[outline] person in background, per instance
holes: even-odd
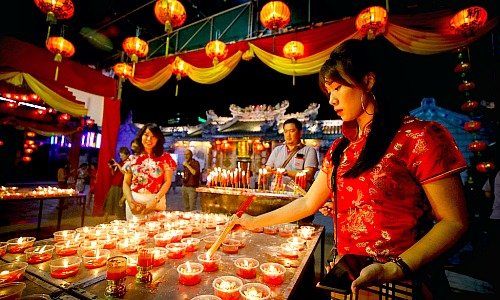
[[[68,187],[67,183],[68,173],[69,166],[68,163],[64,163],[58,168],[57,172],[57,176],[58,188],[60,188],[64,189]]]
[[[488,178],[482,188],[487,198],[493,198],[492,212],[490,216],[488,232],[489,240],[488,244],[490,248],[486,251],[487,261],[488,263],[492,263],[491,267],[496,271],[500,266],[500,260],[498,256],[500,252],[500,171],[497,171],[493,179]],[[497,275],[493,275],[491,282],[497,293],[500,293],[500,280]]]
[[[88,194],[89,190],[89,168],[88,163],[82,163],[79,167],[77,171],[76,188],[77,192]]]
[[[283,124],[283,129],[285,141],[283,145],[280,145],[274,148],[269,157],[266,163],[266,168],[274,174],[279,167],[285,169],[285,174],[284,185],[288,180],[293,180],[300,171],[307,171],[306,175],[307,183],[311,182],[318,167],[318,156],[316,150],[309,146],[304,145],[301,141],[302,131],[302,123],[295,118],[287,119]]]
[[[419,271],[428,268],[460,239],[467,230],[468,223],[462,183],[458,174],[466,168],[466,163],[450,133],[438,123],[423,121],[409,116],[399,105],[404,102],[391,79],[396,77],[396,73],[388,73],[388,66],[394,65],[389,47],[383,40],[347,40],[337,46],[323,65],[319,74],[320,87],[328,95],[330,104],[343,121],[342,130],[343,136],[334,141],[326,154],[319,174],[305,196],[271,212],[257,216],[244,215],[237,222],[247,229],[294,221],[312,214],[321,209],[323,213],[333,217],[334,230],[335,262],[344,255],[351,254],[371,257],[376,261],[362,269],[360,275],[352,283],[351,290],[360,300],[369,297],[361,287],[409,278]],[[447,299],[449,288],[443,269],[434,267],[427,274],[429,278],[420,277],[426,288],[432,293],[425,295],[426,289],[415,288],[424,297]]]
[[[164,152],[163,146],[165,139],[159,127],[155,124],[150,123],[143,126],[135,139],[139,142],[139,154],[133,158],[131,160],[125,174],[123,184],[123,190],[126,200],[126,216],[127,220],[131,219],[133,215],[144,215],[154,211],[162,211],[166,210],[166,194],[171,184],[171,180],[173,172],[176,168],[176,164],[170,155]]]
[[[124,175],[126,171],[123,167],[126,161],[129,159],[130,153],[129,149],[126,147],[121,147],[119,151],[120,162],[116,162],[113,158],[108,162],[108,166],[112,175],[111,186],[106,197],[105,202],[105,222],[109,221],[108,220],[109,216],[113,215],[120,219],[125,219],[125,210],[124,206],[119,203],[123,196],[123,190],[122,188]]]
[[[182,197],[185,211],[191,211],[196,209],[196,201],[197,195],[196,188],[199,187],[200,181],[200,165],[198,161],[193,159],[193,155],[192,150],[186,149],[184,155],[185,159],[183,163],[184,168],[183,173],[183,184],[181,189],[182,191]]]
[[[97,177],[97,168],[96,164],[92,162],[92,163],[89,164],[89,168],[88,172],[89,176],[89,192],[87,195],[87,204],[89,214],[93,214],[94,202],[94,194]]]

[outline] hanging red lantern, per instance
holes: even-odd
[[[456,34],[461,34],[467,37],[472,36],[486,23],[488,15],[486,10],[479,6],[474,6],[462,10],[455,14],[450,21],[450,25]]]
[[[475,84],[474,82],[466,81],[465,79],[465,81],[461,83],[458,87],[458,90],[461,92],[467,91],[471,90],[475,88]]]
[[[173,28],[181,26],[186,20],[186,12],[184,6],[179,1],[173,0],[158,0],[155,5],[154,12],[157,19],[160,23],[165,25],[165,32],[167,33],[166,37],[166,41],[165,56],[167,56],[169,51],[169,36],[173,29]]]
[[[68,19],[72,17],[74,13],[74,3],[70,0],[34,0],[35,4],[41,11],[47,15],[47,22],[49,23],[47,35],[47,40],[50,35],[50,26],[56,23],[57,19]]]
[[[22,161],[26,163],[31,162],[32,158],[29,156],[23,156],[22,159]]]
[[[487,145],[485,141],[483,141],[475,140],[469,144],[468,149],[473,152],[477,152],[484,151],[487,147]]]
[[[478,131],[481,127],[481,122],[474,120],[473,120],[466,122],[464,125],[464,130],[468,132],[473,132]]]
[[[37,109],[36,114],[42,116],[46,114],[47,110],[45,109]]]
[[[495,166],[494,163],[490,162],[481,162],[476,165],[476,169],[477,171],[482,173],[486,173],[490,171],[494,170]]]
[[[178,96],[178,81],[180,81],[183,77],[187,76],[189,68],[189,65],[179,57],[177,56],[172,64],[172,73],[176,75],[177,82],[176,85],[175,96]]]
[[[290,11],[288,7],[284,2],[280,1],[271,1],[264,5],[260,12],[260,21],[263,26],[273,31],[283,28],[289,24],[290,20]]]
[[[147,42],[137,37],[128,37],[123,41],[122,45],[123,49],[125,52],[131,59],[133,63],[132,68],[132,78],[135,73],[135,65],[138,61],[139,58],[143,58],[144,57],[148,54],[149,48]]]
[[[4,141],[2,140],[0,140],[0,146],[1,148],[4,144]]]
[[[387,23],[387,11],[383,7],[377,6],[374,6],[363,9],[358,15],[355,22],[357,31],[361,33],[364,37],[366,35],[369,40],[373,39],[377,36],[385,32],[385,28]]]
[[[132,66],[129,65],[125,63],[118,63],[114,65],[113,70],[115,74],[121,78],[132,78],[133,76],[132,70]]]
[[[75,48],[72,43],[62,37],[49,37],[46,42],[46,46],[48,50],[55,54],[54,60],[58,63],[56,67],[55,76],[54,80],[57,81],[58,77],[59,64],[62,60],[62,57],[69,57],[73,56],[75,52]]]
[[[35,137],[36,136],[35,132],[29,131],[30,132],[26,132],[26,136],[29,137]]]
[[[479,106],[479,102],[477,101],[471,100],[467,100],[466,102],[461,105],[461,110],[467,112],[473,111],[475,109]]]
[[[207,56],[212,59],[213,65],[217,65],[219,61],[225,58],[228,52],[228,49],[225,43],[221,41],[217,40],[213,41],[211,41],[206,45],[205,50]]]
[[[7,105],[8,108],[14,109],[18,107],[18,102],[8,102]]]
[[[297,59],[303,58],[304,54],[304,44],[298,41],[291,41],[287,43],[286,43],[284,47],[283,48],[283,53],[286,58],[290,58],[294,64]],[[295,69],[293,72],[293,84],[295,87]]]
[[[29,148],[33,149],[37,149],[37,145],[36,144],[32,144],[28,146],[30,147]]]
[[[463,73],[469,71],[470,67],[470,65],[471,64],[463,62],[465,63],[459,63],[459,64],[455,66],[454,71],[456,73]]]
[[[27,149],[24,149],[25,154],[31,154],[35,151],[34,150],[30,148],[25,148]]]

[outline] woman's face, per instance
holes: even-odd
[[[153,149],[156,144],[158,140],[154,135],[149,129],[146,129],[146,130],[142,136],[142,143],[145,149],[149,150]]]
[[[351,121],[355,120],[363,114],[363,109],[361,103],[363,92],[362,88],[356,87],[352,87],[336,82],[327,81],[325,84],[326,89],[329,94],[329,104],[332,105],[335,111],[340,118],[344,121]]]
[[[120,154],[120,159],[123,161],[127,159],[128,158],[127,154],[120,152],[119,156]]]

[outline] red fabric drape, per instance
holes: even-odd
[[[121,101],[108,98],[104,98],[104,116],[103,120],[101,146],[99,151],[98,166],[95,190],[94,199],[94,209],[93,211],[94,215],[102,215],[103,211],[105,198],[111,184],[111,174],[107,165],[109,160],[114,157],[119,127],[120,125],[120,107]]]
[[[56,65],[54,61],[54,55],[47,50],[18,40],[10,37],[0,37],[0,66],[5,67],[9,67],[16,70],[28,73],[39,80],[45,80],[53,82]],[[59,76],[57,84],[61,86],[68,86],[94,94],[101,95],[107,97],[115,97],[117,90],[116,81],[112,78],[106,77],[99,71],[77,63],[67,59],[63,59],[59,66]]]

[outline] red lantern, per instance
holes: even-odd
[[[178,81],[182,79],[182,77],[187,76],[189,68],[189,65],[179,57],[177,56],[173,63],[172,64],[172,69],[173,67],[172,73],[176,75],[177,82],[176,86],[175,95],[176,97],[178,94]]]
[[[8,108],[14,109],[18,107],[18,103],[16,102],[8,102],[7,105]]]
[[[49,24],[47,35],[47,40],[50,35],[50,25],[55,24],[57,19],[68,19],[72,17],[74,13],[74,6],[72,0],[34,0],[36,5],[43,13],[47,14],[47,19],[46,19]]]
[[[494,163],[490,162],[481,162],[476,165],[476,169],[477,171],[482,173],[486,173],[492,170],[494,170],[495,167]]]
[[[60,121],[63,122],[69,121],[71,117],[69,114],[65,113],[64,113],[60,115],[59,118]]]
[[[478,131],[481,127],[481,122],[474,120],[473,120],[466,122],[464,125],[464,130],[466,130],[468,132],[473,132]]]
[[[477,152],[484,151],[487,147],[487,145],[485,141],[483,141],[475,140],[469,144],[468,149],[473,152]]]
[[[384,33],[387,22],[387,11],[383,7],[377,6],[374,6],[363,9],[358,15],[356,19],[356,28],[364,37],[366,34],[368,39],[374,39],[378,35]]]
[[[0,147],[4,145],[4,141],[2,140],[0,140]]]
[[[27,149],[24,149],[25,154],[31,154],[35,151],[34,150],[30,148],[25,148]]]
[[[205,50],[205,51],[208,57],[212,59],[213,63],[214,66],[218,64],[219,61],[225,58],[228,52],[228,49],[225,43],[221,41],[217,40],[213,41],[211,41],[206,45]]]
[[[159,22],[165,25],[165,32],[167,33],[166,40],[165,56],[167,56],[169,51],[169,36],[173,29],[174,28],[180,26],[185,22],[186,18],[186,12],[184,7],[179,1],[173,0],[158,0],[155,5],[154,12],[156,17]]]
[[[294,62],[304,56],[304,46],[301,42],[295,41],[289,41],[283,48],[283,53],[286,58],[289,58]],[[295,85],[295,71],[294,69],[293,78],[293,85]]]
[[[472,111],[478,107],[479,105],[478,101],[469,100],[467,101],[461,105],[462,112],[463,111],[468,112]]]
[[[46,109],[37,109],[36,114],[37,114],[41,116],[45,115],[47,111]]]
[[[123,41],[122,46],[124,50],[131,59],[133,63],[132,70],[132,78],[135,71],[135,65],[138,61],[139,58],[143,58],[144,57],[148,54],[149,48],[147,42],[137,37],[128,37]]]
[[[475,88],[475,86],[474,82],[465,81],[459,85],[458,88],[459,91],[462,92],[471,90]]]
[[[28,131],[30,132],[26,132],[26,136],[29,137],[35,137],[36,136],[35,132],[34,132]]]
[[[132,66],[129,65],[125,63],[117,63],[113,68],[114,73],[121,78],[131,78],[133,77]]]
[[[75,48],[72,43],[62,37],[49,37],[46,42],[46,46],[48,50],[55,54],[54,60],[58,63],[62,62],[62,57],[69,57],[73,56],[75,52]],[[58,77],[58,70],[59,66],[57,64],[56,69],[55,76],[54,80],[57,81]]]
[[[456,73],[460,73],[467,72],[470,68],[470,64],[468,63],[461,63],[457,65],[456,65],[454,69],[455,74]]]
[[[488,15],[486,10],[483,8],[478,6],[474,6],[462,10],[457,13],[453,17],[450,21],[450,25],[456,34],[461,34],[467,37],[469,36],[473,36],[477,30],[483,26],[486,23]]]
[[[271,1],[264,5],[260,13],[260,19],[261,23],[264,27],[274,31],[283,28],[289,24],[290,20],[290,11],[288,7],[284,2],[278,1]]]
[[[26,163],[31,162],[32,158],[29,156],[23,156],[22,159],[22,161]]]

